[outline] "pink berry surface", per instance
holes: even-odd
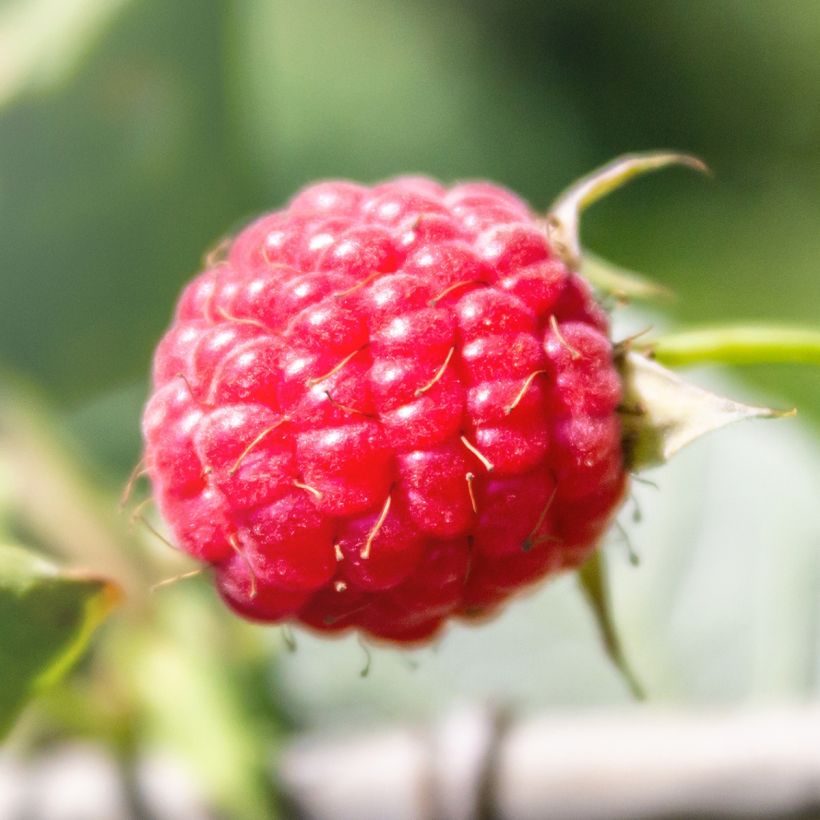
[[[370,188],[343,181],[323,182],[304,189],[282,210],[264,215],[240,232],[183,291],[171,326],[154,353],[153,390],[142,417],[146,463],[158,506],[179,548],[211,566],[220,597],[239,615],[258,622],[297,622],[326,634],[355,629],[377,639],[402,644],[422,643],[436,636],[449,618],[476,619],[493,614],[512,596],[555,573],[580,566],[595,548],[626,491],[617,408],[622,395],[605,313],[595,301],[588,285],[553,254],[543,222],[515,195],[490,183],[474,182],[445,187],[430,179],[406,176]]]

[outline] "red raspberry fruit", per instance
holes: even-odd
[[[587,283],[563,264],[550,247],[545,227],[518,197],[491,184],[470,182],[447,189],[429,179],[405,177],[369,188],[346,182],[324,182],[300,192],[285,209],[262,217],[248,227],[183,291],[172,326],[158,347],[154,363],[154,392],[143,415],[146,461],[161,511],[181,549],[214,567],[217,589],[231,608],[246,618],[266,622],[298,621],[324,633],[356,628],[371,636],[401,644],[427,641],[451,617],[469,618],[493,612],[513,594],[555,572],[580,565],[596,544],[624,493],[625,481],[617,407],[622,396],[605,314],[593,300]]]

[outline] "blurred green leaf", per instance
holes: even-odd
[[[241,155],[232,148],[223,42],[228,9],[214,0],[146,0],[124,6],[64,84],[49,93],[20,95],[3,108],[0,120],[0,287],[10,296],[0,307],[0,356],[18,371],[31,373],[62,402],[80,402],[106,386],[132,382],[148,373],[151,349],[167,323],[180,285],[197,269],[206,247],[255,206],[247,191],[253,188]]]
[[[641,560],[638,567],[631,566],[622,551],[611,549],[604,552],[615,621],[624,650],[651,699],[695,704],[817,697],[820,680],[820,645],[817,638],[820,613],[820,518],[817,514],[817,492],[820,487],[820,449],[799,418],[778,424],[751,422],[730,426],[689,446],[666,465],[645,475],[658,485],[635,482],[622,521]],[[714,391],[758,401],[762,398],[718,372],[692,374]],[[638,521],[626,517],[639,509]]]
[[[228,817],[244,820],[276,817],[269,772],[281,724],[272,696],[272,680],[269,673],[270,654],[261,651],[251,629],[225,612],[213,594],[200,595],[195,582],[186,582],[189,586],[158,590],[153,597],[152,622],[118,635],[116,645],[111,647],[123,683],[136,699],[142,738],[179,756],[196,776],[208,796]]]
[[[0,107],[26,90],[57,84],[81,58],[95,36],[99,34],[114,14],[127,0],[19,0],[0,9]]]
[[[120,591],[112,582],[61,572],[48,562],[19,547],[0,545],[0,735],[6,732],[25,701],[40,688],[54,683],[68,670],[84,651],[93,633],[119,599]]]
[[[76,447],[60,418],[41,393],[0,365],[0,538],[5,530],[7,541],[36,546],[68,566],[88,566],[104,577],[114,579],[124,590],[129,601],[142,598],[151,576],[153,561],[139,547],[124,515],[118,512],[116,500],[123,484],[104,481],[86,453]]]
[[[429,173],[447,180],[462,177],[491,177],[520,190],[542,208],[571,178],[556,157],[579,162],[588,143],[575,107],[561,86],[560,68],[546,60],[523,72],[515,59],[506,59],[496,50],[505,26],[488,26],[487,13],[470,4],[424,0],[413,3],[386,3],[376,0],[330,3],[319,0],[250,0],[235,6],[233,85],[241,145],[266,183],[273,204],[291,195],[296,188],[316,178],[345,176],[368,181],[407,172]],[[526,18],[528,10],[516,10]]]

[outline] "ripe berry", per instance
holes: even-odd
[[[452,617],[473,618],[493,612],[512,595],[553,573],[580,565],[594,548],[626,489],[617,407],[622,395],[605,314],[592,298],[589,286],[558,257],[545,226],[516,195],[484,182],[445,188],[431,180],[407,176],[369,188],[346,182],[324,182],[301,191],[286,208],[251,223],[182,293],[173,323],[154,355],[154,389],[143,420],[147,465],[161,511],[181,549],[213,565],[217,589],[230,607],[245,618],[265,622],[296,621],[328,634],[351,628],[397,644],[426,641]]]

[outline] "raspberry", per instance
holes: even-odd
[[[181,294],[173,324],[157,348],[153,368],[154,390],[143,415],[146,461],[160,509],[181,549],[213,566],[217,589],[229,607],[245,618],[262,622],[296,621],[326,634],[356,628],[377,639],[403,644],[426,642],[451,618],[473,619],[494,613],[510,597],[551,574],[578,566],[589,556],[621,500],[626,484],[618,416],[621,390],[605,315],[584,280],[568,268],[550,244],[544,225],[517,196],[488,183],[467,183],[446,189],[432,180],[407,176],[369,188],[347,182],[323,182],[299,192],[285,209],[255,220]]]

